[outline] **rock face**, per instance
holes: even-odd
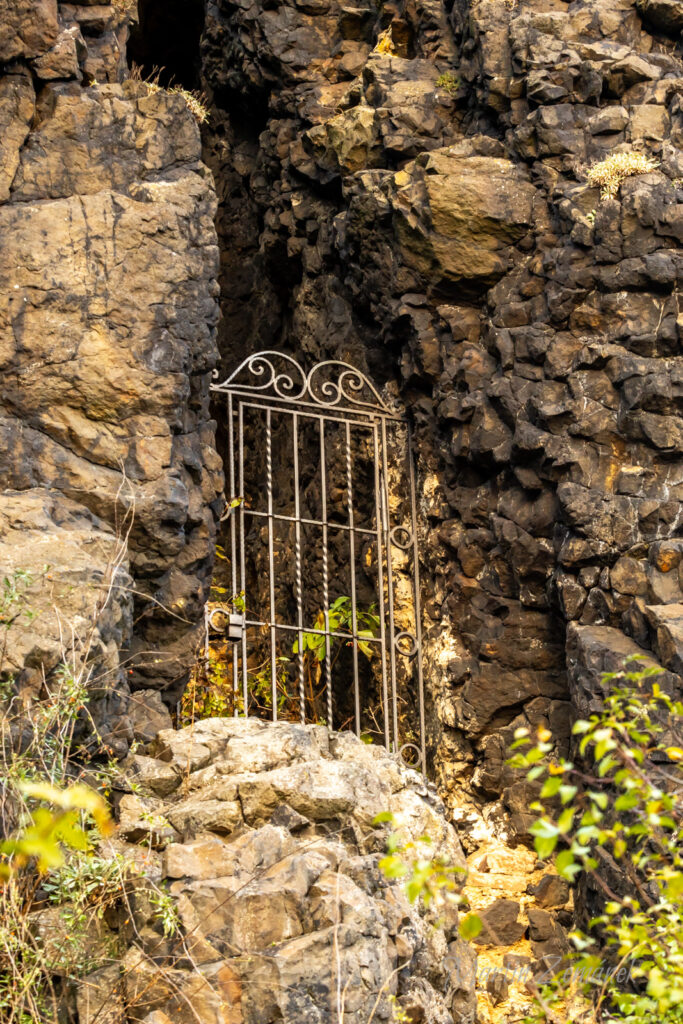
[[[132,586],[124,543],[118,540],[107,524],[79,504],[54,491],[33,489],[3,493],[0,505],[0,563],[3,573],[3,622],[8,624],[1,669],[4,677],[12,676],[21,706],[42,695],[43,686],[59,688],[60,680],[55,674],[67,661],[75,683],[88,685],[90,699],[76,731],[76,741],[99,754],[100,739],[114,755],[124,755],[132,738],[126,713],[128,686],[120,661],[120,652],[131,631],[133,603]],[[93,735],[92,719],[99,725],[100,738]],[[10,718],[21,719],[18,712]]]
[[[198,1017],[206,1024],[263,1024],[275,1020],[290,1024],[336,1024],[340,1017],[352,1024],[393,1020],[392,1004],[413,1019],[443,1024],[474,1021],[473,977],[462,969],[475,956],[457,936],[457,912],[451,903],[424,916],[406,900],[400,881],[387,881],[377,867],[385,848],[386,830],[372,825],[375,814],[388,809],[400,817],[404,841],[429,833],[433,838],[432,854],[461,867],[464,861],[457,836],[443,816],[443,805],[417,774],[402,767],[382,749],[364,745],[351,734],[330,734],[325,727],[211,718],[180,731],[162,730],[148,749],[154,756],[132,755],[124,765],[120,788],[136,790],[121,796],[119,834],[107,850],[138,861],[143,851],[131,843],[151,844],[147,872],[161,886],[167,886],[179,916],[180,933],[165,936],[154,901],[145,898],[142,880],[122,930],[129,944],[122,957],[120,979],[108,979],[111,991],[122,985],[126,1012],[115,1020],[194,1022]],[[91,1015],[81,1015],[80,1024],[91,1024],[101,1003],[94,1000]],[[96,991],[99,972],[85,980],[84,991]],[[448,966],[456,958],[460,970]]]
[[[379,384],[391,380],[415,423],[422,490],[426,675],[432,698],[432,744],[443,793],[465,792],[513,831],[525,831],[531,792],[505,764],[514,728],[544,721],[564,748],[568,737],[567,638],[572,670],[583,644],[652,649],[674,674],[682,669],[678,540],[681,522],[680,307],[683,140],[680,99],[683,77],[678,4],[626,0],[464,0],[355,6],[287,2],[272,11],[245,1],[209,0],[202,46],[203,76],[213,107],[204,153],[218,180],[223,322],[219,338],[227,369],[234,365],[233,337],[244,352],[284,347],[310,360],[335,356],[366,367]],[[588,180],[588,170],[611,153],[634,149],[655,159],[655,171],[629,176],[608,200]],[[573,682],[570,695],[585,706]]]
[[[0,477],[13,496],[2,498],[9,529],[22,507],[20,491],[56,541],[44,561],[69,576],[69,548],[61,546],[61,522],[92,523],[93,543],[108,533],[111,548],[121,531],[130,578],[116,600],[128,609],[117,643],[131,687],[162,690],[168,704],[177,699],[193,658],[213,556],[214,519],[223,480],[208,409],[208,383],[215,359],[217,245],[213,223],[215,203],[211,177],[200,162],[200,131],[183,98],[124,79],[127,26],[122,4],[74,5],[39,0],[1,5],[0,16],[0,228]],[[98,586],[95,559],[91,579],[83,565],[83,583]],[[110,663],[111,683],[123,670]]]

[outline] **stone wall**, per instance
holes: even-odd
[[[417,427],[425,569],[426,674],[432,702],[431,733],[443,793],[462,804],[462,794],[515,832],[528,825],[529,792],[504,764],[513,730],[522,723],[548,722],[560,745],[567,742],[569,711],[565,639],[571,622],[571,671],[579,645],[608,650],[618,634],[623,648],[649,647],[675,672],[680,671],[681,457],[680,275],[683,215],[680,10],[669,0],[473,0],[370,3],[290,2],[265,9],[249,0],[209,0],[202,46],[203,79],[213,106],[204,152],[217,180],[223,318],[218,340],[229,367],[239,352],[285,347],[308,360],[334,355],[366,367],[379,383],[394,381]],[[633,148],[657,160],[654,172],[627,178],[612,200],[587,183],[588,169],[613,151]]]
[[[135,607],[118,641],[123,653],[107,666],[109,689],[159,688],[170,703],[178,697],[192,660],[213,558],[214,514],[219,510],[222,475],[208,409],[208,383],[215,359],[217,245],[213,223],[215,200],[211,177],[200,161],[199,129],[183,98],[125,80],[127,19],[123,3],[73,5],[49,0],[2,1],[0,10],[0,480],[16,496],[3,500],[11,532],[44,529],[50,538],[43,565],[67,574],[79,533],[69,523],[91,521],[94,534],[123,534],[131,578],[115,587],[114,600]],[[8,554],[0,567],[5,572],[18,567]],[[33,628],[39,636],[44,622],[39,616]],[[69,543],[63,546],[64,526],[71,531]]]

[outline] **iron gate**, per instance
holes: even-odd
[[[263,700],[269,716],[324,720],[330,728],[353,727],[358,735],[368,734],[424,771],[425,739],[415,482],[409,427],[405,419],[391,410],[363,373],[345,362],[327,361],[315,365],[307,374],[290,355],[266,350],[248,357],[224,382],[211,385],[214,396],[225,395],[224,434],[229,492],[225,553],[231,592],[223,601],[206,606],[207,659],[211,634],[222,634],[232,680],[234,714],[253,715],[254,693],[263,693],[265,674],[270,692]]]

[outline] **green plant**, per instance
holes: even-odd
[[[95,908],[96,916],[102,917],[107,906],[118,899],[122,889],[127,867],[120,855],[102,857],[88,848],[85,856],[78,855],[70,857],[61,867],[50,872],[40,885],[47,894],[51,902],[59,904],[69,902],[78,910],[91,906]]]
[[[542,729],[527,752],[514,754],[511,765],[528,770],[528,778],[542,780],[539,803],[531,806],[543,813],[531,828],[537,853],[543,860],[555,854],[556,872],[572,882],[584,871],[603,895],[603,910],[589,922],[587,932],[576,929],[571,935],[575,948],[571,968],[584,993],[592,996],[593,1020],[634,1024],[673,1024],[683,1021],[683,741],[683,703],[665,694],[656,680],[663,670],[654,665],[642,670],[628,665],[624,672],[603,674],[604,706],[600,712],[573,724],[581,763],[577,765],[562,758],[548,760],[552,750],[549,733]],[[559,981],[537,995],[536,1015],[528,1020],[559,1020],[552,1007],[566,996],[566,984]],[[620,876],[628,892],[615,892],[605,877],[607,866]],[[522,747],[532,743],[526,730],[518,730],[515,746]],[[611,968],[604,970],[605,955]]]
[[[436,79],[436,86],[441,89],[447,92],[451,97],[455,97],[460,87],[460,81],[458,77],[449,72],[445,72]]]
[[[353,613],[351,597],[341,596],[332,603],[327,611],[321,610],[316,617],[313,628],[322,631],[326,630],[326,618],[328,631],[348,633],[351,638],[353,630]],[[373,604],[368,611],[356,609],[356,643],[360,651],[368,658],[372,657],[373,652],[370,640],[377,637],[380,627],[380,621]],[[324,661],[326,653],[326,637],[318,632],[304,632],[302,634],[302,651],[311,653],[318,664]],[[298,653],[299,643],[296,639],[292,647],[293,653]],[[341,650],[341,646],[337,646],[337,654]],[[353,642],[350,638],[348,642],[350,647]],[[336,638],[332,638],[333,646]]]
[[[615,198],[622,183],[628,176],[650,173],[658,168],[658,161],[639,152],[631,151],[611,154],[604,160],[591,167],[588,172],[588,183],[593,186],[597,185],[601,187],[601,199],[605,200]]]
[[[163,932],[166,937],[170,937],[179,934],[181,930],[181,923],[177,905],[170,893],[162,889],[155,888],[150,891],[149,896],[150,902],[155,909],[155,915],[162,927]]]
[[[410,903],[420,901],[427,909],[433,902],[437,907],[448,901],[462,906],[464,900],[460,892],[466,871],[463,867],[453,864],[441,857],[432,855],[432,838],[428,835],[422,835],[415,840],[402,837],[399,820],[392,812],[387,811],[376,815],[372,825],[390,824],[391,830],[386,840],[387,853],[377,865],[387,879],[403,879],[404,890]],[[481,919],[476,914],[469,914],[460,923],[460,935],[467,940],[475,939],[482,927]]]
[[[74,738],[77,721],[88,715],[89,656],[98,617],[112,590],[107,589],[97,606],[89,630],[79,635],[78,643],[64,648],[61,664],[44,674],[42,692],[29,701],[17,694],[11,673],[3,672],[12,629],[36,618],[28,598],[28,586],[35,586],[37,577],[19,569],[0,584],[0,670],[4,677],[0,715],[0,755],[2,766],[2,800],[0,804],[0,975],[0,1018],[4,1024],[25,1024],[29,1021],[53,1024],[60,1016],[54,978],[66,963],[70,972],[87,971],[89,964],[82,941],[76,886],[62,916],[65,926],[71,926],[58,950],[36,930],[31,912],[38,893],[47,895],[54,873],[66,870],[66,865],[92,856],[92,842],[112,829],[106,799],[83,780],[84,770],[77,764]],[[89,732],[104,746],[91,718]],[[104,779],[106,765],[99,769]]]
[[[325,630],[338,635],[330,637],[330,664],[332,669],[344,649],[355,643],[359,651],[369,660],[374,656],[373,642],[380,633],[380,620],[373,605],[368,610],[357,608],[354,640],[352,599],[344,595],[337,598],[328,608],[317,613],[311,630],[302,631],[301,642],[308,703],[311,717],[321,723],[324,686],[321,682],[323,666],[327,653]],[[208,655],[198,662],[182,699],[180,719],[185,724],[196,719],[234,714],[235,709],[244,712],[242,686],[234,687],[231,646],[221,637],[210,640]],[[272,712],[273,688],[271,661],[269,653],[265,660],[247,666],[247,689],[249,702],[262,712]],[[299,715],[298,693],[290,686],[288,668],[292,659],[283,654],[275,658],[275,690],[279,717],[297,719]],[[244,591],[228,596],[228,588],[214,585],[211,596],[216,598],[215,607],[223,607],[228,603],[236,612],[246,612]],[[299,638],[292,643],[291,652],[296,656],[299,652]],[[221,547],[217,550],[219,558],[228,558]]]
[[[331,668],[334,666],[345,646],[355,646],[370,660],[374,653],[371,641],[379,635],[381,623],[373,605],[366,611],[356,607],[355,622],[351,597],[342,594],[327,609],[319,611],[313,625],[314,632],[303,631],[301,635],[301,650],[304,656],[304,668],[311,714],[316,721],[321,721],[321,701],[325,686],[321,688],[322,668],[328,653],[328,641],[325,635],[325,630],[338,635],[329,637],[329,652]],[[299,654],[299,638],[292,645],[292,654]],[[349,640],[343,639],[348,634]]]
[[[82,819],[82,811],[92,817],[100,835],[106,835],[112,828],[108,807],[102,797],[88,786],[78,784],[62,789],[47,783],[26,783],[19,785],[19,790],[27,801],[39,800],[52,804],[58,811],[40,805],[32,811],[30,822],[21,828],[16,836],[0,843],[0,878],[8,879],[16,871],[35,861],[39,872],[45,873],[49,868],[60,867],[64,862],[63,846],[79,851],[87,849],[89,841]]]

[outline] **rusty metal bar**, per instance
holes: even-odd
[[[384,589],[384,547],[390,543],[389,537],[384,528],[381,493],[381,483],[378,430],[376,426],[373,433],[376,534],[376,539],[378,574],[378,605],[380,625],[382,688],[382,704],[385,745],[389,750],[390,745],[389,722],[390,712],[387,679],[386,634]]]
[[[240,591],[244,593],[246,601],[246,568],[244,500],[239,505],[240,518]],[[248,717],[249,694],[248,689],[248,668],[247,633],[246,628],[243,632],[241,643],[242,658],[243,710],[245,717]],[[239,406],[238,433],[239,457],[239,479],[240,495],[244,497],[244,416],[242,402]]]
[[[355,423],[369,425],[382,419],[392,423],[401,423],[406,420],[403,416],[387,411],[371,410],[361,410],[337,406],[333,408],[328,412],[321,412],[319,407],[306,402],[294,401],[280,397],[269,401],[273,409],[291,412],[294,405],[300,417],[315,418],[322,418],[329,422],[345,423],[350,420]],[[213,391],[228,391],[239,398],[252,399],[252,403],[244,401],[245,406],[253,405],[255,408],[259,403],[253,401],[255,397],[253,391],[235,388],[223,389],[212,386]]]
[[[387,445],[387,437],[386,424],[382,421],[381,428],[382,439],[381,453],[383,481],[382,492],[386,516],[385,520],[387,569],[389,624],[389,648],[391,672],[391,689],[390,696],[393,728],[392,735],[394,752],[398,752],[399,747],[398,728],[398,703],[396,658],[393,575],[389,499]]]
[[[254,619],[245,619],[245,626],[262,627],[269,627],[273,625],[279,630],[284,630],[298,633],[300,626],[278,622],[271,623],[270,621]],[[329,630],[329,634],[330,638],[337,638],[348,642],[351,634],[333,630]],[[326,635],[326,630],[306,626],[304,632],[323,637]],[[381,638],[373,637],[363,638],[363,642],[370,644],[381,644]]]
[[[228,441],[230,454],[229,477],[229,493],[231,502],[242,496],[235,494],[234,435],[234,419],[233,398],[232,394],[228,392]],[[229,511],[231,555],[231,591],[233,612],[238,610],[235,604],[237,596],[237,550],[235,510],[233,506]],[[232,644],[232,670],[233,716],[238,718],[239,670],[238,645]]]
[[[335,529],[348,532],[350,529],[348,523],[339,523],[312,519],[304,517],[288,516],[284,514],[274,513],[272,517],[273,521],[279,521],[293,523],[299,522],[303,525],[309,525],[322,527],[326,527],[330,530]],[[376,532],[375,530],[357,526],[354,527],[354,533],[359,534],[364,534],[370,537],[374,537]],[[266,512],[250,509],[246,509],[244,514],[262,518],[270,518]]]
[[[422,649],[422,633],[420,591],[419,552],[417,522],[417,513],[414,459],[412,449],[412,433],[408,425],[407,430],[407,451],[406,455],[409,467],[409,473],[413,542],[413,605],[415,621],[415,635],[417,647],[416,657],[418,680],[418,700],[419,710],[421,766],[423,773],[426,769],[425,703],[424,699]]]

